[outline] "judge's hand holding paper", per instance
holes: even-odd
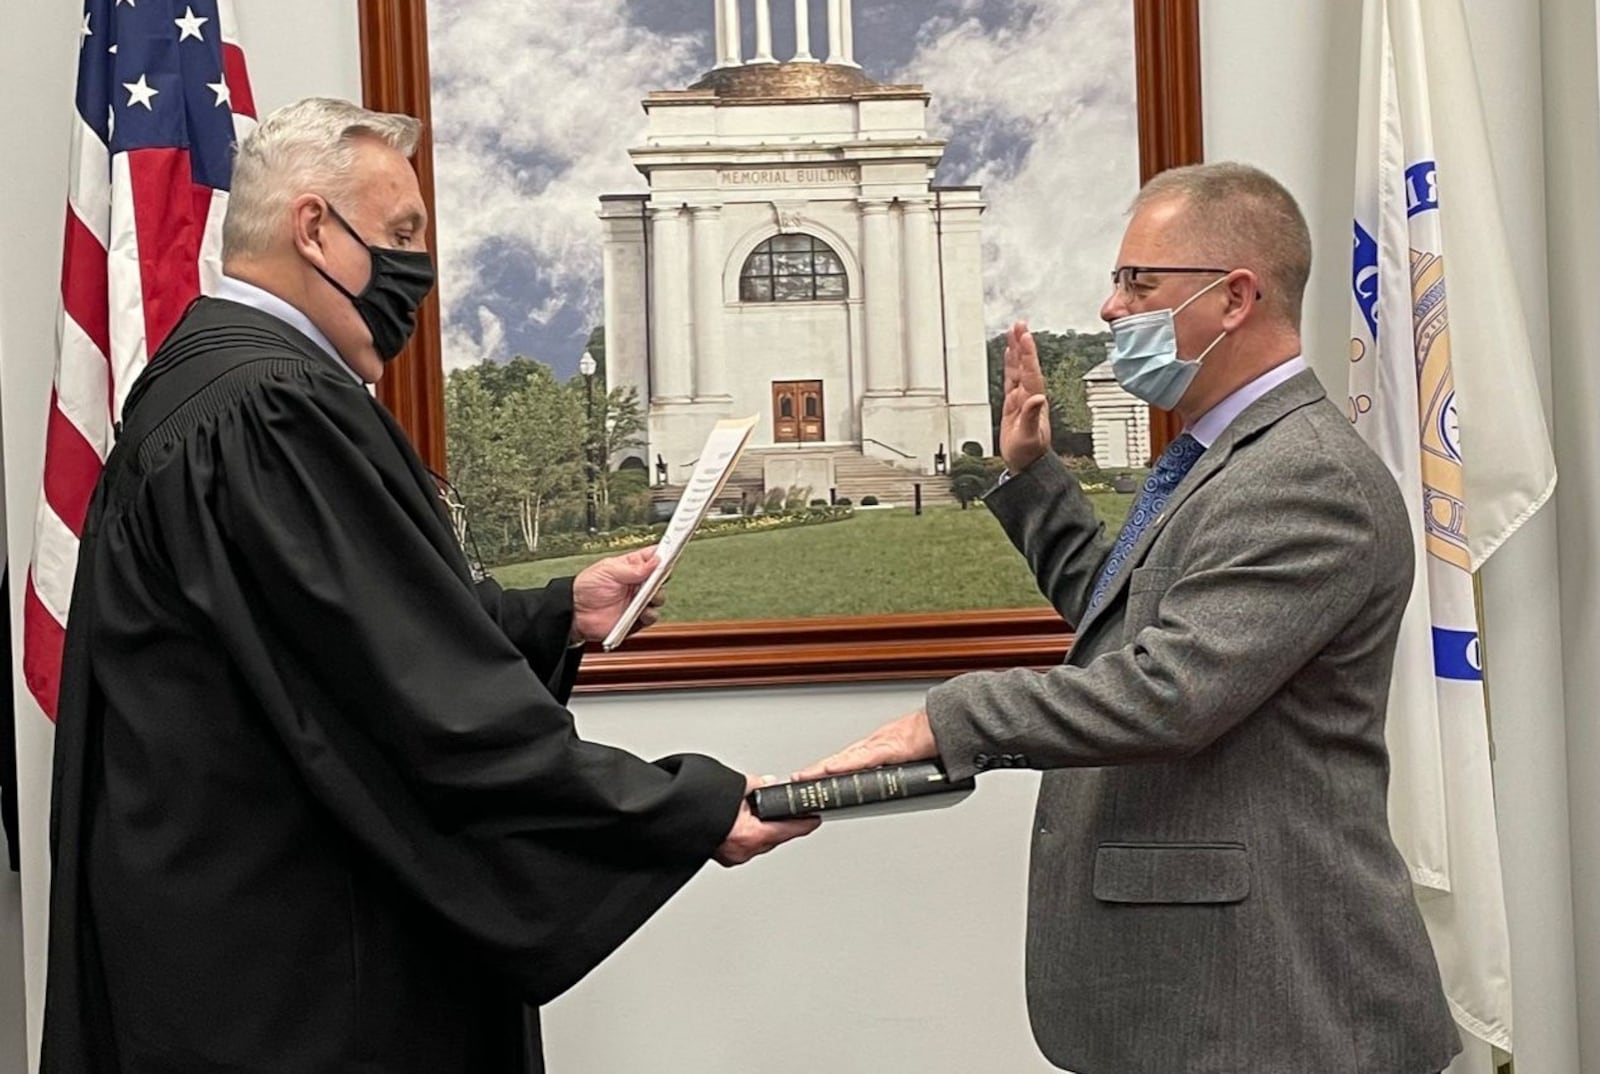
[[[657,548],[653,546],[597,561],[579,573],[573,581],[573,609],[572,644],[603,641],[622,622],[624,614],[661,564]],[[657,623],[665,596],[659,586],[642,601],[640,612],[622,628],[629,635]]]
[[[759,419],[752,417],[719,421],[710,433],[662,537],[652,551],[658,558],[653,567],[632,592],[631,600],[625,603],[610,630],[599,639],[606,652],[616,648],[648,614],[652,622],[651,609],[659,606],[657,593],[669,576],[674,564],[697,527],[709,511],[733,470],[752,431]]]

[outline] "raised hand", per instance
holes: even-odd
[[[1003,401],[1000,428],[1000,451],[1009,472],[1020,473],[1050,449],[1051,437],[1044,380],[1035,343],[1026,323],[1019,321],[1009,330],[1003,366]]]

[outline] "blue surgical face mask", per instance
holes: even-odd
[[[1169,410],[1176,406],[1198,373],[1201,361],[1228,334],[1224,330],[1193,361],[1179,358],[1176,334],[1175,315],[1228,277],[1224,276],[1200,290],[1174,309],[1160,309],[1133,314],[1110,322],[1109,327],[1113,335],[1112,367],[1115,378],[1128,393],[1156,407]]]

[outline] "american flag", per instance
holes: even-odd
[[[221,226],[231,180],[233,146],[255,125],[255,112],[230,0],[86,0],[81,28],[62,275],[62,310],[34,552],[24,596],[24,674],[30,691],[51,720],[55,718],[63,643],[79,540],[93,486],[112,444],[114,424],[135,378],[193,298],[214,285],[220,273]]]

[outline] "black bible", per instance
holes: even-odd
[[[762,820],[778,820],[819,814],[857,816],[931,808],[955,804],[972,791],[976,779],[951,780],[938,762],[928,761],[887,766],[818,779],[770,785],[750,791],[749,800],[753,813]]]

